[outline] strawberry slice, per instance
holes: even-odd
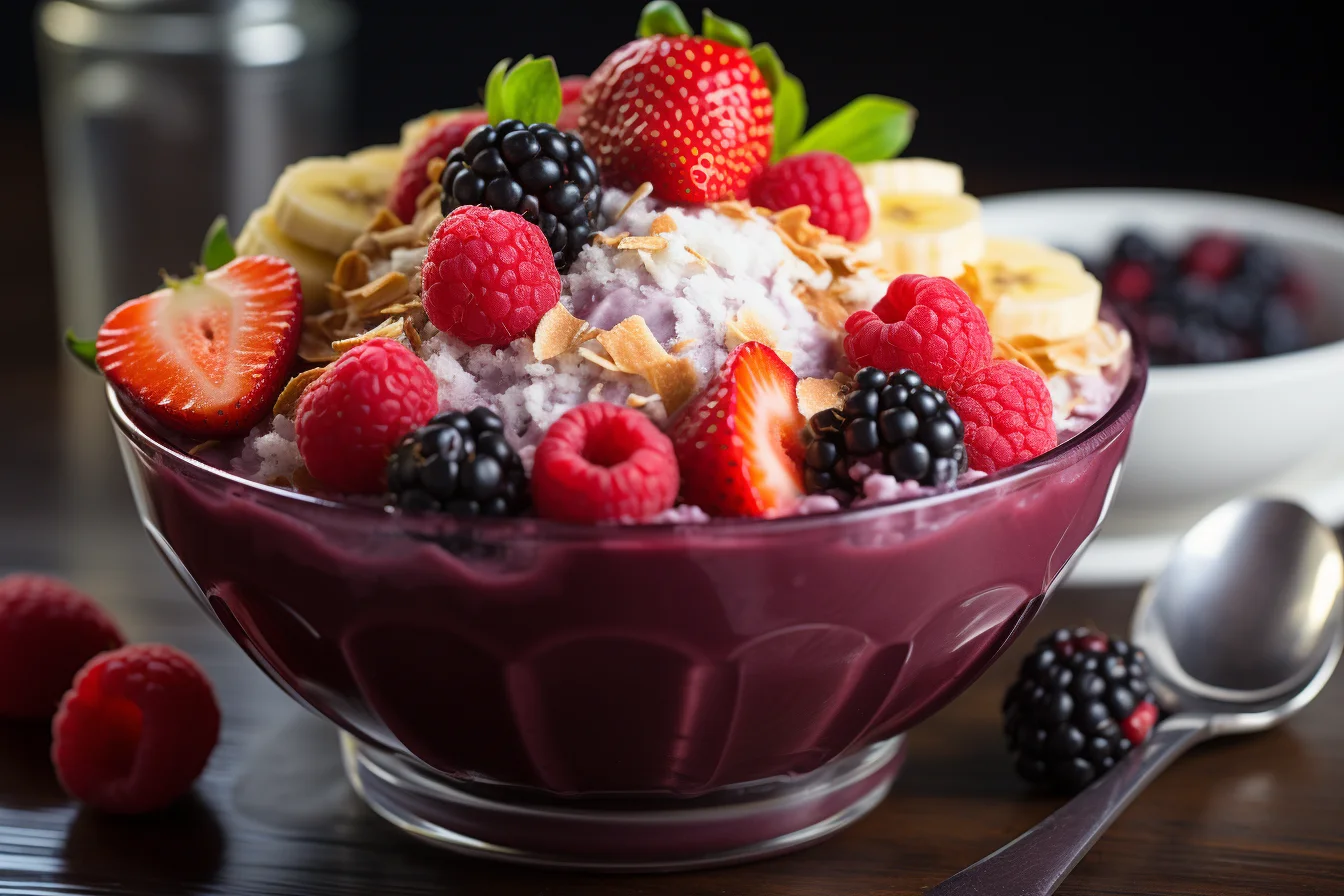
[[[429,184],[427,165],[433,158],[446,158],[450,151],[463,144],[472,130],[488,121],[483,109],[467,109],[447,116],[433,125],[415,147],[407,153],[399,173],[388,195],[387,206],[402,222],[410,222],[415,215],[417,198]]]
[[[207,438],[245,434],[270,409],[295,358],[301,330],[302,298],[297,272],[286,260],[264,255],[238,258],[216,270],[170,284],[159,290],[121,305],[107,316],[96,338],[96,361],[108,380],[153,417],[176,431]]]
[[[766,344],[748,341],[734,350],[707,389],[693,400],[673,428],[672,436],[681,473],[683,499],[714,516],[773,516],[789,511],[803,496],[800,435],[806,422],[797,408],[797,376]]]

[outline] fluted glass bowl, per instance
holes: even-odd
[[[619,870],[682,868],[734,862],[795,848],[849,824],[882,799],[902,759],[900,734],[960,694],[1029,622],[1105,514],[1145,386],[1147,364],[1140,351],[1115,406],[1086,431],[1042,457],[954,492],[900,503],[815,516],[691,525],[575,526],[534,519],[483,521],[411,516],[310,497],[243,479],[186,454],[108,391],[111,415],[144,526],[197,600],[282,688],[341,727],[350,780],[376,811],[410,832],[455,850],[526,862]]]

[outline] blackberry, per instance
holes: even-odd
[[[1158,715],[1158,703],[1148,683],[1148,662],[1142,650],[1081,627],[1075,630],[1061,629],[1042,639],[1022,664],[1019,676],[1007,692],[1003,705],[1009,749],[1016,755],[1016,770],[1026,779],[1070,794],[1084,788],[1146,739]]]
[[[852,497],[861,484],[848,474],[851,464],[862,462],[875,471],[885,472],[901,480],[914,480],[925,485],[950,485],[967,467],[963,423],[943,392],[927,385],[912,369],[889,375],[875,366],[859,370],[840,410],[828,409],[813,415],[805,429],[804,482],[808,494],[829,493],[843,501]]]
[[[520,458],[505,439],[501,419],[486,407],[477,407],[468,413],[456,412],[441,414],[403,439],[389,459],[387,473],[388,487],[394,503],[402,509],[416,511],[436,511],[458,516],[480,516],[495,517],[517,515],[527,508],[530,502],[527,480]]]
[[[540,227],[549,242],[557,269],[564,272],[597,228],[602,191],[597,167],[578,136],[560,131],[553,125],[540,123],[527,126],[515,119],[507,119],[494,126],[480,125],[469,134],[463,145],[449,153],[441,179],[443,191],[441,208],[445,217],[461,205],[482,205],[519,214]]]

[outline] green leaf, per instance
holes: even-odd
[[[674,36],[691,34],[692,30],[687,19],[678,5],[670,0],[654,0],[645,6],[641,14],[637,28],[637,37],[650,37],[656,35]]]
[[[229,232],[227,218],[221,214],[211,224],[204,239],[201,252],[201,264],[208,272],[217,269],[231,262],[238,256]]]
[[[770,43],[760,43],[751,48],[750,54],[763,76],[772,95],[778,93],[779,86],[785,75],[785,70],[781,60]]]
[[[539,59],[526,58],[511,70],[505,79],[503,89],[506,117],[520,120],[526,124],[541,123],[556,124],[562,108],[562,92],[557,68],[553,57],[546,56]]]
[[[813,127],[786,151],[789,155],[818,150],[834,152],[856,163],[889,159],[903,151],[911,139],[917,111],[905,101],[877,95],[865,95],[854,100]]]
[[[805,127],[807,116],[807,107],[804,89],[798,77],[783,72],[778,90],[773,95],[774,118],[773,122],[774,134],[772,161],[783,158],[797,142]]]
[[[484,100],[489,123],[496,124],[508,117],[505,113],[504,90],[505,78],[512,60],[505,57],[492,68],[486,83]]]
[[[66,347],[75,358],[94,372],[100,372],[96,362],[96,341],[80,339],[72,329],[67,329],[64,339]]]
[[[702,13],[702,33],[704,37],[729,46],[744,48],[750,47],[752,43],[750,34],[746,28],[739,24],[716,16],[709,8],[703,8]]]

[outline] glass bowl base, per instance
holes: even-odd
[[[457,853],[525,865],[610,872],[663,872],[731,865],[796,850],[836,833],[873,809],[886,795],[905,757],[904,736],[882,741],[802,776],[749,783],[690,798],[672,796],[585,798],[553,797],[506,785],[454,781],[415,761],[341,734],[345,770],[357,793],[382,817],[418,838]]]

